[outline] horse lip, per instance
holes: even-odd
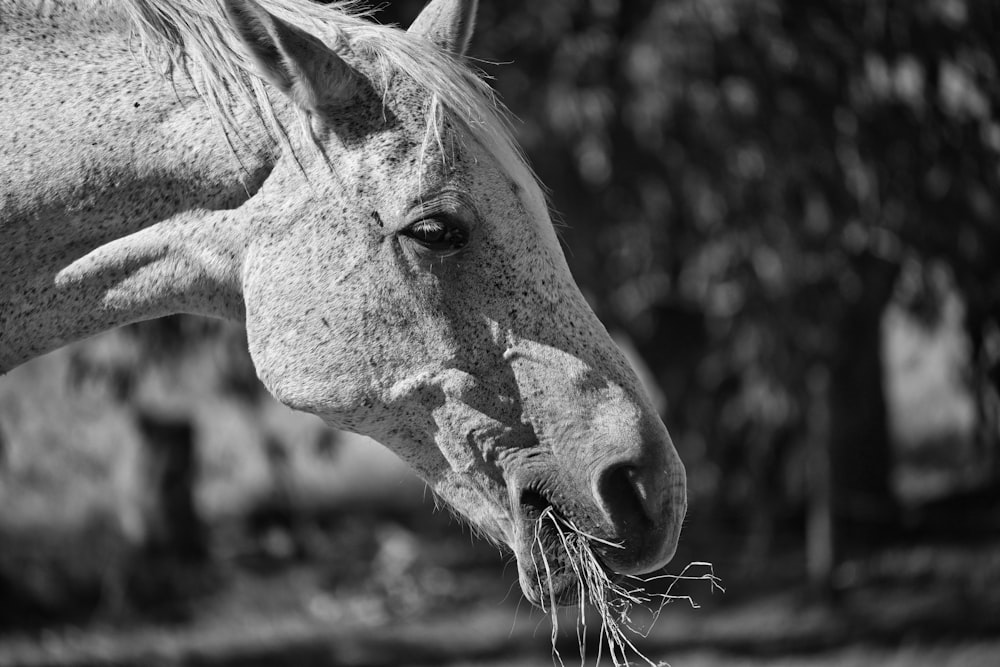
[[[527,487],[521,491],[517,506],[517,539],[511,543],[517,560],[522,591],[532,604],[545,608],[550,604],[566,606],[578,603],[580,592],[578,578],[571,567],[567,567],[563,555],[558,553],[559,547],[554,521],[567,521],[556,505],[550,501],[540,487]],[[551,514],[552,521],[542,521],[547,513]]]

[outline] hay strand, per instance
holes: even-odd
[[[624,547],[581,531],[572,521],[562,517],[550,506],[543,510],[536,521],[534,543],[537,548],[531,551],[540,590],[548,590],[548,596],[543,595],[541,607],[551,616],[553,661],[561,667],[565,664],[557,647],[559,625],[557,594],[553,582],[555,576],[571,574],[577,583],[577,600],[579,611],[576,628],[581,664],[586,664],[587,606],[594,608],[601,620],[595,665],[599,665],[606,652],[614,667],[624,667],[631,664],[630,656],[651,667],[667,664],[654,662],[643,654],[630,637],[635,634],[645,639],[666,605],[677,600],[685,601],[693,608],[700,607],[691,596],[674,594],[673,589],[681,581],[707,581],[712,591],[724,589],[711,564],[706,562],[691,562],[678,575],[664,574],[642,577],[629,575],[618,581],[600,561],[594,550],[594,543],[615,549]],[[634,608],[651,609],[652,619],[646,628],[637,628],[629,616]],[[560,549],[556,555],[546,553],[542,536],[547,528],[557,538]],[[670,585],[661,593],[647,591],[644,585],[669,579]]]

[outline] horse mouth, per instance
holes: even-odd
[[[581,603],[585,593],[587,582],[595,577],[615,577],[604,564],[598,550],[592,542],[593,538],[582,531],[538,490],[526,490],[520,495],[520,527],[514,549],[517,560],[522,591],[531,603],[544,609]]]

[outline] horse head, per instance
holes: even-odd
[[[515,148],[486,87],[462,59],[474,22],[475,2],[434,0],[406,33],[381,26],[325,27],[321,38],[247,0],[226,0],[226,13],[258,75],[283,94],[303,127],[260,190],[239,209],[249,228],[241,281],[251,353],[262,381],[282,402],[382,442],[415,468],[439,496],[485,534],[510,546],[516,556],[522,588],[533,603],[574,601],[578,588],[559,530],[544,529],[543,517],[554,515],[591,543],[604,567],[622,574],[640,574],[662,567],[673,555],[685,510],[685,472],[666,430],[629,366],[575,285],[559,245],[542,190]]]

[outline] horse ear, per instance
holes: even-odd
[[[443,49],[459,55],[465,55],[473,34],[478,3],[477,0],[432,0],[422,11],[410,27],[408,32],[425,37]]]
[[[356,73],[338,54],[314,37],[270,14],[253,0],[224,0],[223,5],[227,17],[262,77],[287,95],[303,109],[312,112],[345,104],[353,98],[356,91]]]

